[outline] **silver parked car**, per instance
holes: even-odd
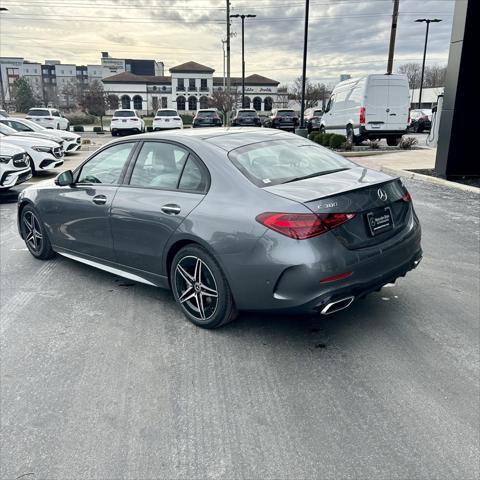
[[[285,132],[254,128],[219,129],[214,128],[147,134],[113,141],[95,153],[74,171],[63,172],[55,179],[28,188],[19,195],[18,210],[19,231],[32,255],[45,260],[56,253],[140,282],[171,289],[175,299],[189,320],[205,329],[218,327],[233,319],[237,310],[249,310],[333,313],[350,305],[352,301],[380,288],[416,267],[421,258],[420,227],[408,192],[399,179],[359,166],[308,140]]]

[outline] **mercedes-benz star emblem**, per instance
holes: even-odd
[[[386,200],[387,202],[388,197],[387,193],[382,189],[380,187],[377,192],[379,199],[385,202]]]

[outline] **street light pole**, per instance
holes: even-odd
[[[227,77],[226,81],[227,87],[227,97],[225,98],[230,98],[231,81],[230,74],[230,0],[226,0],[226,9],[227,31],[226,45],[227,49]],[[230,108],[227,103],[226,108],[224,123],[227,127],[229,123],[230,112]]]
[[[440,19],[435,19],[418,19],[414,21],[421,23],[426,22],[426,30],[424,50],[421,77],[419,92],[419,97],[418,108],[421,109],[422,92],[423,88],[424,74],[426,58],[427,47],[429,31],[429,27],[430,23],[437,23],[443,21]]]
[[[303,61],[302,84],[301,104],[300,117],[300,128],[297,133],[302,136],[306,136],[307,134],[305,127],[304,117],[305,107],[305,100],[306,78],[307,50],[308,40],[308,32],[309,10],[309,0],[306,0],[305,13],[304,41]]]
[[[241,18],[242,26],[242,86],[241,105],[243,109],[245,105],[245,69],[244,40],[244,28],[245,18],[253,18],[257,15],[247,14],[235,14],[230,16],[230,18]]]

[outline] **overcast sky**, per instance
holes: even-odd
[[[0,0],[0,6],[8,8],[8,12],[0,12],[0,56],[19,56],[29,60],[42,62],[46,59],[58,59],[65,63],[99,64],[101,51],[108,51],[111,56],[121,58],[150,58],[165,62],[167,75],[169,67],[191,60],[211,66],[216,69],[215,75],[221,76],[223,72],[221,40],[226,37],[225,0]],[[313,80],[335,83],[342,72],[357,75],[385,71],[391,23],[392,0],[310,0],[310,11],[308,66],[307,76]],[[232,13],[251,13],[258,17],[246,20],[246,74],[258,73],[285,83],[290,82],[301,74],[305,0],[231,0]],[[402,63],[414,61],[421,63],[426,25],[413,22],[417,18],[442,18],[442,23],[431,25],[428,49],[428,63],[447,64],[448,53],[455,0],[400,0],[400,11],[395,56],[395,68]],[[232,30],[237,35],[232,37],[232,75],[241,75],[241,29],[239,19],[233,19]]]

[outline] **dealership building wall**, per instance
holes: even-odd
[[[171,108],[183,113],[193,114],[200,108],[207,108],[213,92],[224,88],[224,77],[214,77],[214,69],[194,62],[189,62],[170,68],[170,76],[151,76],[137,75],[127,72],[120,73],[103,79],[104,88],[109,94],[117,97],[119,108],[133,108],[144,114],[151,114],[158,108]],[[269,112],[277,105],[279,97],[286,94],[278,92],[279,81],[254,74],[245,78],[245,107],[252,108],[260,112]],[[241,84],[241,78],[233,77],[231,81],[232,87],[236,91],[240,102]]]

